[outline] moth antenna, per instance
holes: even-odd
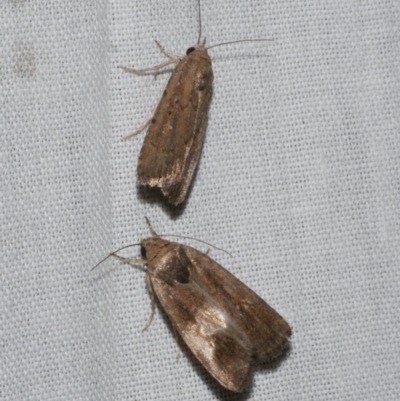
[[[114,255],[118,252],[122,250],[126,249],[133,246],[140,245],[140,243],[136,243],[138,244],[131,244],[120,248],[112,252],[104,258],[90,270],[92,271],[106,260],[110,257]]]
[[[198,0],[198,7],[199,23],[199,32],[197,44],[199,44],[201,39],[202,24],[201,21],[201,13],[200,0]]]
[[[243,39],[245,40],[240,40],[227,42],[223,42],[218,44],[213,45],[207,48],[206,50],[210,50],[209,49],[224,45],[226,45],[243,42],[251,42],[268,41],[272,41],[275,39]]]
[[[146,215],[145,218],[145,219],[148,226],[153,237],[159,237],[159,236],[155,231],[152,226],[148,218],[147,217]]]
[[[193,237],[187,236],[183,236],[172,234],[160,234],[159,237],[166,237],[164,236],[176,237],[185,239],[189,239],[197,241],[205,244],[215,249],[223,252],[231,256],[232,258],[232,254],[225,250],[221,248],[215,246],[207,242]]]

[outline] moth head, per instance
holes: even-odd
[[[186,55],[188,55],[192,53],[197,51],[199,54],[199,52],[203,52],[207,53],[207,50],[204,45],[205,45],[205,42],[197,44],[196,44],[193,46],[189,47],[186,51]]]
[[[147,260],[149,262],[153,261],[156,258],[160,256],[160,253],[165,253],[166,247],[170,242],[159,237],[149,237],[151,238],[143,239],[140,243],[141,251],[141,255],[143,259]]]

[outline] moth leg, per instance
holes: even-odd
[[[120,68],[127,72],[137,74],[135,75],[140,75],[149,72],[157,72],[161,69],[171,64],[178,64],[180,60],[175,58],[174,58],[158,65],[151,67],[143,69],[136,69],[129,67],[123,66],[119,66],[119,68]]]
[[[147,271],[146,274],[146,282],[148,290],[150,295],[151,301],[151,305],[152,311],[151,309],[151,314],[145,326],[142,331],[142,332],[147,330],[151,323],[153,319],[155,312],[155,295],[150,278],[150,277]]]
[[[131,138],[137,135],[146,128],[146,126],[150,123],[154,116],[155,111],[158,105],[158,102],[157,105],[155,109],[152,112],[145,120],[140,126],[137,130],[130,134],[124,137],[123,136],[123,140],[126,140]]]
[[[167,56],[175,59],[179,59],[181,60],[184,56],[185,58],[185,54],[183,54],[171,51],[166,49],[156,40],[155,41],[156,45],[157,45],[161,52]]]
[[[135,136],[145,129],[147,125],[149,125],[153,118],[160,102],[163,96],[166,86],[166,84],[164,88],[165,89],[163,89],[159,98],[154,108],[151,113],[140,126],[137,130],[130,134],[122,138],[125,140],[129,139]],[[125,70],[125,66],[120,68],[124,68]]]
[[[136,259],[126,258],[121,256],[117,254],[113,254],[111,255],[119,259],[125,263],[134,264],[139,264],[143,265],[148,263],[147,260],[143,259]]]

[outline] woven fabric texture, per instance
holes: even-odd
[[[196,1],[67,1],[9,0],[0,4],[1,191],[0,400],[363,400],[396,400],[400,391],[400,173],[400,2],[387,0],[318,2],[308,1],[221,0],[201,2],[202,34],[210,45],[239,39],[270,38],[274,41],[237,44],[210,49],[214,73],[213,95],[203,152],[188,200],[181,208],[168,207],[156,194],[136,187],[136,165],[144,133],[124,142],[122,138],[135,130],[151,112],[172,70],[168,68],[154,79],[152,75],[136,76],[117,68],[121,65],[145,68],[166,60],[155,45],[155,38],[168,49],[183,53],[198,40],[198,11]],[[239,396],[222,389],[185,348],[177,362],[179,348],[167,317],[158,307],[151,328],[141,333],[151,310],[143,270],[110,259],[90,273],[90,269],[111,251],[150,236],[144,217],[148,217],[157,232],[195,237],[231,252],[232,256],[211,248],[210,256],[236,275],[286,318],[294,330],[290,350],[274,364],[257,367],[248,391]],[[191,240],[181,241],[206,253],[208,246]],[[133,247],[123,254],[139,258],[139,248]]]

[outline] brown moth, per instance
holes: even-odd
[[[157,45],[163,53],[172,59],[156,66],[144,69],[136,69],[128,67],[120,67],[126,71],[139,75],[149,72],[157,73],[161,69],[172,64],[177,64],[155,109],[140,127],[133,133],[125,138],[129,138],[139,133],[149,124],[149,127],[140,152],[137,169],[138,184],[153,187],[158,187],[170,203],[176,206],[184,201],[193,178],[200,155],[204,139],[212,90],[213,74],[211,60],[207,52],[211,47],[238,42],[249,41],[245,40],[223,43],[205,48],[205,40],[200,45],[201,29],[200,3],[198,1],[200,30],[197,44],[187,49],[186,55],[169,51],[164,48],[156,41]],[[256,39],[251,41],[257,41],[265,39]]]
[[[242,282],[205,254],[191,247],[163,239],[149,226],[153,236],[140,242],[142,259],[128,259],[112,254],[125,262],[147,265],[146,276],[147,285],[152,299],[152,314],[145,329],[148,327],[154,314],[154,301],[156,297],[170,319],[175,332],[179,334],[195,356],[218,382],[231,391],[242,392],[247,384],[253,363],[272,359],[281,354],[291,335],[291,329],[286,320]]]
[[[140,184],[160,188],[163,194],[172,205],[179,205],[185,198],[198,162],[204,138],[208,111],[211,98],[211,92],[213,77],[210,58],[204,45],[197,44],[187,50],[186,55],[153,68],[157,69],[172,63],[178,64],[171,76],[153,115],[149,121],[150,125],[140,152],[137,169],[138,180]],[[125,68],[127,70],[139,74],[148,70],[134,70]]]

